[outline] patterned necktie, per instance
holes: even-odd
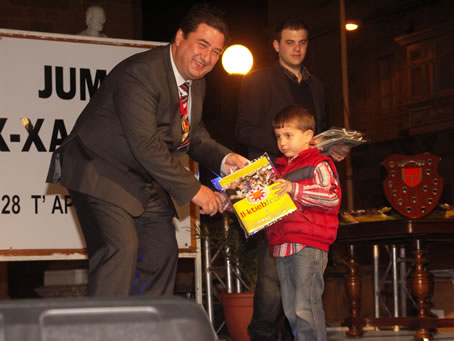
[[[177,149],[181,149],[189,144],[189,123],[188,110],[189,88],[189,83],[185,82],[179,86],[180,104],[180,110],[182,118],[182,140],[180,144]]]

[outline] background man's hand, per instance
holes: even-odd
[[[200,189],[192,199],[191,202],[200,207],[200,214],[208,214],[211,216],[215,215],[218,212],[223,213],[223,204],[224,198],[220,195],[218,195],[206,186],[202,185]]]
[[[344,144],[335,144],[327,151],[330,156],[336,161],[340,162],[341,161],[347,156],[350,151],[350,147]]]

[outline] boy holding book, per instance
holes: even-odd
[[[323,274],[327,264],[329,246],[335,241],[338,225],[338,214],[341,197],[341,190],[336,169],[331,158],[320,154],[317,148],[311,147],[310,143],[314,134],[315,122],[313,115],[302,105],[292,105],[281,111],[272,122],[278,147],[284,156],[276,159],[275,164],[278,171],[283,178],[278,180],[279,184],[276,188],[278,194],[289,193],[298,207],[297,211],[274,224],[267,229],[267,236],[276,261],[284,311],[289,321],[297,341],[307,340],[320,341],[327,340],[325,320],[322,299],[324,284]]]

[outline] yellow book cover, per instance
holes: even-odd
[[[229,199],[247,237],[274,223],[285,216],[295,211],[297,208],[291,198],[287,193],[279,196],[274,189],[275,183],[279,177],[267,154],[265,154],[247,166],[219,180],[219,184],[223,191]]]

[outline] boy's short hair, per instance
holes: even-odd
[[[305,107],[303,105],[295,104],[287,107],[282,110],[277,114],[272,123],[273,129],[276,129],[291,126],[302,131],[311,130],[315,133],[315,119],[312,113]]]

